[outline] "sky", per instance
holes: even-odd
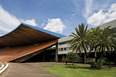
[[[71,34],[72,32],[76,32],[74,30],[79,24],[83,23],[87,25],[88,25],[88,29],[96,27],[100,25],[111,21],[116,19],[116,0],[0,0],[0,36],[2,36],[12,31],[13,30],[22,23],[28,24],[34,26],[44,29],[54,32],[62,34],[67,36]]]

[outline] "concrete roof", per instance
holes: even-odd
[[[61,38],[57,41],[60,43],[61,42],[69,41],[74,37],[68,36],[66,37]]]
[[[115,20],[108,22],[104,24],[100,25],[101,30],[102,29],[107,27],[110,26],[110,28],[115,28],[116,26],[116,20]]]
[[[15,46],[27,45],[39,43],[51,41],[59,38],[65,37],[65,36],[60,34],[49,31],[39,28],[25,24],[21,23],[23,24],[21,24],[15,29],[9,33],[4,35],[0,37],[0,48],[10,47]]]

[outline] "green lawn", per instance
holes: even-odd
[[[64,64],[60,65],[61,64],[57,65],[56,65],[52,67],[44,67],[43,69],[52,73],[58,76],[59,77],[116,77],[116,69],[111,69],[105,68],[101,70],[98,70],[92,69],[88,66],[78,65],[76,65],[76,68],[70,68],[71,65],[62,65]]]

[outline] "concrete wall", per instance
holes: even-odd
[[[68,45],[69,41],[73,38],[68,36],[63,38],[62,38],[58,40],[58,54],[67,54],[68,52],[72,52],[72,50],[70,50],[70,46]]]
[[[58,40],[58,55],[67,54],[68,52],[72,52],[72,50],[68,48],[70,48],[69,44],[68,46],[68,41],[69,41],[73,38],[68,36],[63,38],[62,38]],[[102,29],[105,28],[109,26],[112,26],[109,28],[116,28],[116,20],[113,20],[113,21],[106,23],[102,25],[100,25],[101,30]],[[88,50],[87,52],[89,52]],[[66,43],[65,44],[65,42],[66,42]],[[65,50],[65,48],[66,48],[66,49]],[[74,50],[74,52],[75,52],[75,51]],[[93,51],[92,50],[92,52],[93,52]]]

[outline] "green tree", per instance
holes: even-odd
[[[106,53],[106,51],[110,52],[114,50],[115,49],[115,45],[114,42],[116,39],[114,36],[114,32],[115,34],[114,30],[111,30],[110,27],[105,28],[103,29],[99,29],[99,27],[95,29],[92,29],[92,34],[94,34],[90,36],[91,38],[89,42],[91,50],[93,50],[94,48],[95,52],[97,51],[101,52],[101,57],[104,57]]]
[[[69,52],[69,54],[68,52],[66,56],[68,60],[72,62],[72,65],[74,65],[75,60],[76,62],[80,60],[80,57],[76,54],[78,53]]]
[[[67,66],[67,63],[70,61],[67,59],[68,58],[63,56],[62,58],[62,62],[65,62]]]
[[[95,60],[97,63],[97,52],[99,52],[99,49],[96,49],[95,46],[97,42],[99,35],[98,37],[100,30],[100,28],[98,27],[96,28],[92,28],[88,36],[89,37],[91,38],[88,39],[89,43],[90,51],[94,51]]]
[[[86,59],[87,51],[88,45],[87,47],[88,43],[88,40],[87,40],[89,32],[87,29],[88,27],[88,25],[84,25],[83,23],[81,24],[79,24],[77,29],[76,27],[75,29],[76,33],[73,33],[69,36],[73,37],[69,43],[69,45],[70,45],[72,50],[78,52],[82,53],[80,52],[84,51],[84,63],[86,63]]]

